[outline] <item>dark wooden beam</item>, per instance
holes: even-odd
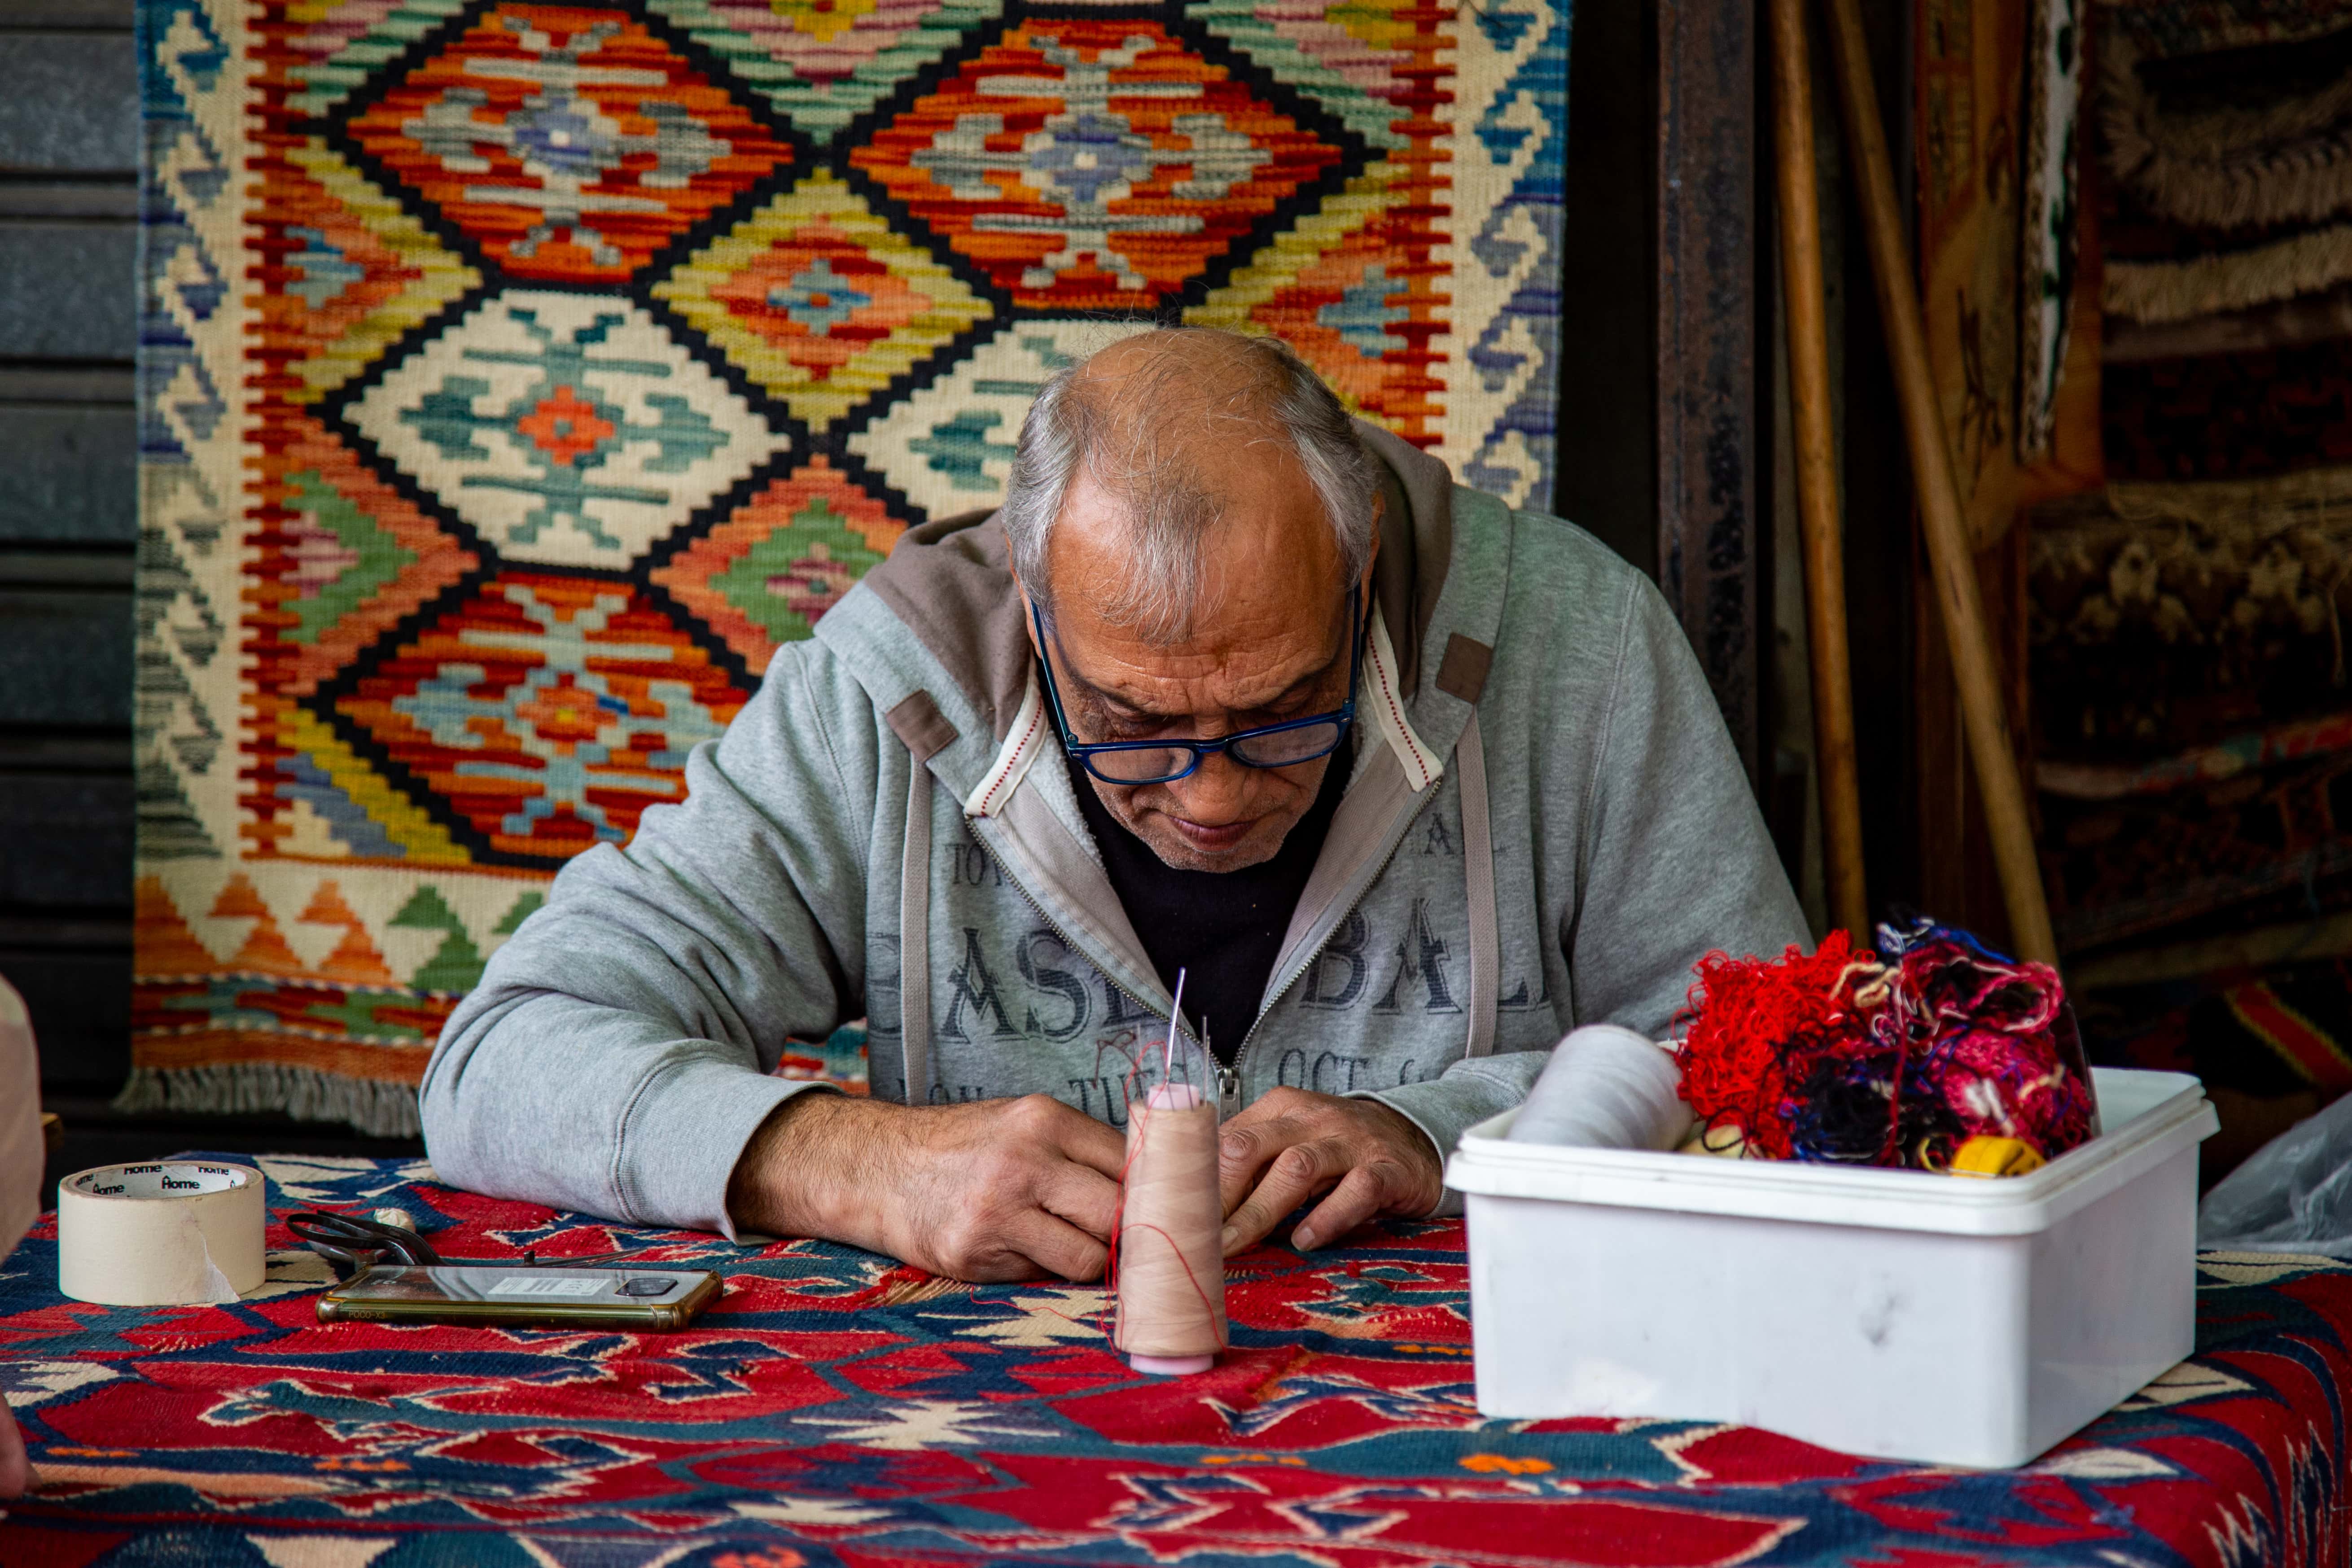
[[[1752,782],[1758,779],[1761,747],[1759,462],[1757,300],[1757,24],[1750,0],[1659,0],[1654,13],[1656,30],[1656,351],[1658,579],[1700,658]]]

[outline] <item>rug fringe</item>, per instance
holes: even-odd
[[[2184,526],[2240,541],[2263,541],[2290,529],[2308,530],[2333,542],[2352,534],[2352,465],[2311,469],[2256,479],[2121,482],[2043,503],[2032,512],[2036,550],[2071,551],[2075,538],[2175,531]],[[2340,551],[2331,543],[2329,556],[2352,555],[2352,540]],[[2317,569],[2305,561],[2305,574]]]
[[[2352,278],[2352,225],[2337,225],[2247,250],[2164,261],[2107,260],[2105,272],[2104,304],[2106,311],[2144,322],[2166,322],[2247,309],[2299,295],[2319,293]]]
[[[2100,348],[2103,361],[2114,364],[2296,347],[2352,335],[2352,285],[2340,285],[2326,294],[2300,296],[2244,310],[2166,322],[2140,322],[2120,316],[2109,318]]]
[[[114,1101],[114,1109],[124,1113],[184,1113],[216,1114],[281,1112],[299,1121],[345,1122],[364,1134],[379,1137],[416,1137],[422,1132],[415,1089],[404,1084],[352,1078],[283,1064],[247,1062],[169,1069],[138,1067]]]
[[[2352,203],[2352,81],[2339,81],[2306,97],[2283,99],[2260,107],[2167,115],[2138,73],[2138,58],[2128,43],[2117,38],[2102,59],[2105,162],[2115,176],[2154,213],[2191,226],[2221,230],[2319,220]]]

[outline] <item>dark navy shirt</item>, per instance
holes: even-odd
[[[1110,882],[1163,984],[1173,992],[1180,966],[1189,972],[1184,990],[1187,1024],[1207,1039],[1219,1062],[1229,1065],[1255,1019],[1295,909],[1319,855],[1351,770],[1349,746],[1332,754],[1317,798],[1273,858],[1260,865],[1226,873],[1171,868],[1150,846],[1122,826],[1098,798],[1091,777],[1072,759],[1066,760],[1078,803],[1105,861]]]

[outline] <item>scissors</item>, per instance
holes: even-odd
[[[416,1233],[363,1217],[316,1211],[301,1211],[286,1215],[287,1229],[333,1267],[340,1279],[347,1280],[365,1268],[379,1261],[394,1260],[412,1266],[433,1266],[444,1262],[436,1247]]]
[[[615,1251],[584,1257],[537,1259],[535,1249],[526,1248],[521,1258],[455,1258],[443,1257],[428,1241],[415,1232],[363,1217],[321,1211],[299,1211],[285,1216],[286,1228],[332,1266],[340,1280],[347,1281],[367,1268],[383,1260],[418,1267],[454,1265],[550,1268],[606,1264],[633,1255],[627,1251]]]

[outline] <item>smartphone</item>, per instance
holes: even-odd
[[[319,1321],[424,1322],[557,1327],[606,1327],[639,1331],[681,1330],[721,1292],[720,1276],[710,1271],[646,1268],[545,1268],[458,1265],[417,1266],[375,1264],[321,1295],[316,1310]]]

